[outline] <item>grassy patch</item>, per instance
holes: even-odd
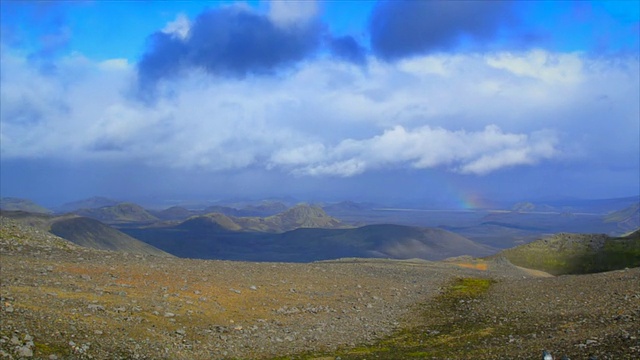
[[[351,359],[408,359],[438,357],[450,357],[454,358],[467,357],[475,353],[483,353],[482,346],[469,347],[470,342],[478,344],[481,339],[489,338],[495,335],[495,329],[487,326],[481,322],[477,323],[460,314],[464,314],[463,304],[479,300],[489,289],[495,280],[480,278],[459,278],[450,284],[434,301],[422,305],[415,311],[420,315],[413,319],[409,326],[374,344],[361,346],[356,348],[341,350],[331,354],[302,354],[285,358],[296,359],[318,359],[339,357],[344,360]]]

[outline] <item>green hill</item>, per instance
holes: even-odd
[[[601,234],[575,234],[561,233],[510,249],[504,250],[496,256],[504,256],[515,265],[547,272],[555,275],[592,273],[640,266],[640,230],[626,236],[620,237],[611,237]]]
[[[131,253],[164,256],[170,256],[169,254],[154,247],[129,236],[96,220],[83,217],[73,217],[54,220],[50,226],[50,232],[58,236],[68,240],[78,245],[96,249],[118,251]]]
[[[121,203],[116,205],[103,207],[95,209],[83,209],[75,211],[74,213],[81,216],[91,218],[102,222],[114,224],[121,223],[147,223],[160,220],[159,219],[137,204],[129,203]]]
[[[40,213],[47,214],[53,212],[46,208],[41,206],[30,200],[26,199],[17,198],[9,197],[2,197],[0,200],[0,210],[11,211],[23,211],[33,213]]]

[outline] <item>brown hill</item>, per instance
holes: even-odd
[[[184,222],[182,227],[187,227],[194,226],[201,227],[205,225],[216,226],[221,230],[279,233],[301,228],[319,228],[328,229],[347,228],[349,227],[338,220],[326,214],[322,208],[316,206],[306,205],[297,205],[281,213],[271,216],[263,218],[259,217],[238,217],[215,213],[193,217]]]
[[[79,246],[96,249],[117,251],[131,253],[164,256],[173,256],[165,252],[129,236],[122,232],[96,220],[75,215],[54,216],[43,214],[37,214],[24,212],[20,211],[16,212],[10,212],[4,211],[0,213],[0,219],[10,219],[16,223],[22,225],[27,226],[44,234],[54,234]]]
[[[81,246],[95,249],[117,251],[138,254],[165,256],[173,256],[150,245],[133,238],[96,220],[84,217],[59,218],[51,223],[50,228],[51,233]]]
[[[95,209],[83,209],[73,212],[78,215],[98,220],[102,222],[111,224],[124,223],[148,223],[160,220],[159,219],[137,204],[129,203],[121,203],[116,205],[103,207]]]

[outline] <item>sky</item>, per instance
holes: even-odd
[[[290,197],[304,201],[333,201],[348,200],[449,207],[489,207],[499,201],[553,198],[593,199],[639,195],[640,186],[640,2],[430,1],[220,1],[216,2],[156,1],[10,1],[0,1],[0,195],[27,198],[49,206],[98,195],[121,199],[174,202],[187,199],[215,200]]]

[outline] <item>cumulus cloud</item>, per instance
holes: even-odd
[[[137,75],[137,66],[119,58],[97,63],[77,55],[58,60],[56,74],[45,74],[33,69],[27,58],[5,50],[1,55],[0,151],[3,159],[65,159],[113,162],[133,162],[161,168],[210,171],[260,169],[309,176],[352,176],[390,169],[440,169],[460,174],[481,175],[519,166],[543,166],[550,161],[573,161],[576,157],[597,158],[601,164],[627,164],[637,156],[639,75],[637,57],[590,58],[578,53],[560,54],[537,52],[421,56],[393,63],[381,62],[369,56],[367,69],[330,58],[318,58],[293,71],[286,77],[211,77],[192,71],[174,80],[175,95],[148,105],[127,98],[126,91]]]
[[[173,35],[183,40],[187,38],[191,27],[191,23],[188,17],[184,14],[180,12],[174,21],[168,23],[162,30],[162,32],[171,35]]]
[[[290,149],[276,153],[270,161],[283,165],[294,165],[294,173],[308,175],[326,175],[351,176],[362,173],[368,170],[407,165],[419,169],[445,166],[454,171],[482,175],[505,167],[534,164],[541,160],[553,158],[557,153],[557,137],[551,132],[546,132],[544,137],[537,133],[531,135],[505,133],[496,125],[490,125],[477,132],[454,131],[426,126],[416,129],[408,130],[401,126],[397,126],[369,139],[360,140],[346,139],[333,148],[326,149],[320,144],[306,145],[300,148]]]
[[[315,0],[298,1],[276,0],[271,0],[269,4],[269,12],[268,16],[272,21],[275,24],[282,27],[301,26],[306,26],[309,22],[313,22],[319,11],[318,5]]]
[[[386,60],[394,60],[405,57],[437,51],[448,50],[454,48],[467,38],[475,40],[485,40],[493,38],[502,26],[512,23],[515,19],[510,1],[382,1],[377,4],[372,14],[369,29],[371,36],[371,45],[374,53]]]

